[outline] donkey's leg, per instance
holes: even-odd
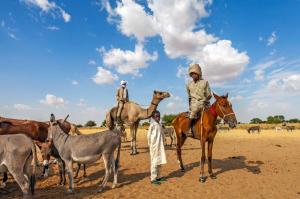
[[[112,188],[115,188],[117,185],[118,169],[118,167],[116,167],[115,160],[113,155],[111,155],[111,167],[113,171],[114,179],[113,183]]]
[[[68,193],[73,193],[73,171],[72,164],[72,160],[68,160],[70,161],[65,161],[67,171],[69,179],[69,188]]]
[[[80,170],[81,164],[79,163],[77,163],[77,168],[74,178],[75,180],[78,176],[78,174]]]
[[[28,195],[30,193],[29,190],[29,182],[25,177],[24,173],[23,172],[23,168],[21,168],[17,166],[17,167],[14,168],[9,170],[9,171],[12,175],[14,179],[20,187],[23,193],[23,195]]]
[[[86,170],[86,164],[83,164],[83,168],[84,172],[83,177],[86,178],[87,177]]]
[[[200,140],[201,144],[201,149],[202,153],[201,157],[200,166],[201,168],[199,181],[203,183],[204,181],[205,183],[206,178],[204,174],[204,166],[206,157],[205,152],[205,140],[204,142],[203,137],[201,141]]]
[[[58,161],[58,163],[60,178],[60,180],[59,185],[65,186],[64,185],[66,184],[65,171],[65,164],[63,160],[62,159],[58,159],[57,163]]]
[[[103,191],[103,190],[105,187],[109,177],[110,172],[109,172],[111,168],[111,154],[103,154],[103,158],[105,169],[105,175],[103,179],[101,186],[100,184],[100,189],[97,191],[98,193]]]
[[[216,177],[212,170],[212,155],[213,141],[208,141],[208,148],[207,146],[208,150],[208,172],[210,176],[212,179],[216,179]]]
[[[183,164],[182,157],[181,148],[183,145],[186,139],[186,136],[182,134],[180,134],[179,136],[178,134],[177,141],[177,147],[176,145],[177,153],[177,160],[179,163],[181,171],[184,172],[185,170]]]

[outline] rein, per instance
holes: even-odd
[[[236,115],[232,112],[227,114],[224,113],[221,107],[217,101],[216,103],[220,110],[223,116],[222,115],[222,119],[225,120],[226,117],[232,115]]]

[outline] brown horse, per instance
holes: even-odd
[[[194,127],[194,139],[200,140],[201,147],[202,151],[201,161],[200,162],[201,169],[199,181],[205,182],[206,178],[204,175],[204,166],[206,157],[205,154],[205,145],[208,141],[208,171],[212,179],[215,179],[217,177],[213,174],[212,167],[212,151],[214,139],[217,132],[216,120],[218,116],[222,118],[226,124],[227,122],[230,128],[234,128],[236,126],[237,122],[235,115],[233,111],[231,103],[228,100],[228,93],[224,96],[219,96],[213,93],[214,97],[216,100],[209,109],[203,111],[201,115],[197,120]],[[172,123],[174,127],[176,133],[177,143],[177,159],[180,165],[181,171],[184,171],[183,161],[182,163],[181,149],[187,137],[187,135],[183,132],[187,132],[189,125],[188,127],[189,121],[188,123],[187,113],[180,113],[173,121]]]

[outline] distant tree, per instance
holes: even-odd
[[[289,123],[300,123],[300,120],[296,118],[288,120]]]
[[[285,121],[284,119],[285,119],[283,115],[276,115],[274,116],[268,116],[267,119],[267,123],[272,124],[276,124],[281,123]]]
[[[75,126],[78,128],[80,128],[84,126],[80,124],[79,124]]]
[[[85,127],[92,127],[96,126],[96,122],[94,121],[90,121],[92,120],[88,121],[85,125]]]
[[[177,115],[171,114],[165,114],[164,116],[163,114],[162,120],[166,126],[171,125],[173,120]]]
[[[104,120],[101,125],[101,127],[106,127],[106,120]]]
[[[264,122],[259,118],[254,118],[250,120],[250,123],[253,124],[259,124]]]

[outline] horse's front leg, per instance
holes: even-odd
[[[185,141],[186,137],[185,135],[178,135],[176,148],[177,152],[177,160],[180,166],[181,171],[184,172],[185,170],[184,166],[183,165],[182,157],[181,148]]]
[[[206,157],[205,154],[205,141],[203,141],[203,137],[200,142],[201,142],[201,147],[202,153],[201,157],[200,166],[201,167],[199,181],[203,183],[206,181],[206,176],[204,174],[204,166]]]
[[[216,179],[216,177],[212,170],[212,155],[213,141],[209,141],[208,144],[208,172],[210,176],[210,178],[215,179]]]

